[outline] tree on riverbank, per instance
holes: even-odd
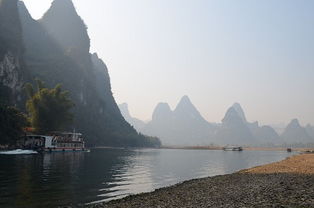
[[[16,108],[11,106],[8,106],[4,104],[0,104],[0,144],[5,145],[14,145],[21,135],[23,135],[23,129],[27,124],[27,120],[25,115]]]
[[[26,103],[26,107],[29,115],[29,119],[31,124],[35,131],[39,133],[43,133],[51,131],[62,130],[67,127],[71,123],[73,119],[73,115],[70,111],[74,104],[69,97],[69,91],[62,91],[60,83],[54,87],[56,88],[49,89],[45,87],[43,82],[39,80],[36,80],[36,93],[32,84],[28,83],[25,86],[25,88],[29,98]]]
[[[23,129],[27,124],[27,119],[25,114],[24,114],[16,108],[12,106],[9,105],[9,89],[8,87],[0,86],[0,145],[14,145],[21,135],[23,135]]]

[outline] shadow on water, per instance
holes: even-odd
[[[158,150],[106,149],[96,149],[89,153],[80,152],[64,153],[56,153],[39,155],[0,155],[0,207],[20,208],[29,207],[54,207],[68,205],[78,206],[87,203],[102,201],[121,197],[132,194],[151,191],[157,188],[167,186],[190,179],[229,173],[242,169],[271,162],[280,160],[288,156],[286,152],[273,152],[253,151],[235,152],[192,150]]]
[[[107,181],[113,181],[115,172],[112,167],[115,166],[126,166],[128,162],[124,158],[132,156],[133,152],[125,151],[105,150],[107,151],[94,150],[92,154],[82,152],[64,153],[58,153],[38,155],[6,155],[8,156],[1,155],[0,160],[0,166],[2,167],[0,171],[0,207],[53,207],[71,204],[80,204],[98,200],[99,190],[103,188]]]

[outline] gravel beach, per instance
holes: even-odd
[[[278,207],[314,207],[314,154],[303,154],[294,156],[283,161],[253,168],[231,174],[187,181],[173,186],[159,189],[152,192],[129,196],[125,198],[104,203],[89,205],[87,207],[125,208],[130,207],[134,208],[141,207],[167,208],[176,207],[188,208],[197,207]]]

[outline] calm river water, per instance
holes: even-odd
[[[207,150],[181,150],[159,149],[142,149],[138,150],[130,149],[95,149],[88,153],[56,153],[40,155],[0,155],[0,208],[29,207],[55,207],[68,205],[79,206],[88,203],[99,202],[121,197],[132,194],[151,191],[158,188],[167,186],[190,179],[231,173],[238,170],[272,162],[281,160],[292,154],[287,152],[263,151],[252,151],[234,152]]]

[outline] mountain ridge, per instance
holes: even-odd
[[[158,103],[153,112],[152,116],[152,120],[145,125],[140,131],[146,134],[158,136],[164,144],[169,145],[188,145],[197,144],[202,145],[206,143],[206,138],[210,137],[210,133],[213,126],[203,118],[191,101],[189,97],[185,95],[180,100],[173,111],[171,109],[168,103]]]
[[[195,140],[195,135],[197,135],[193,128],[197,128],[189,123],[193,121],[193,117],[187,117],[189,120],[188,125],[181,121],[182,117],[177,117],[174,112],[179,104],[181,109],[180,112],[189,114],[187,109],[191,109],[195,108],[191,101],[187,96],[183,96],[176,107],[174,111],[172,111],[167,103],[159,103],[154,110],[152,120],[143,129],[139,129],[139,131],[143,131],[147,134],[152,135],[157,135],[162,139],[165,144],[176,145],[207,145],[211,144],[226,145],[253,145],[262,146],[285,145],[285,134],[278,134],[270,125],[262,125],[261,127],[257,121],[251,123],[247,121],[246,116],[242,107],[239,103],[235,103],[230,107],[228,108],[222,121],[222,123],[214,124],[209,123],[211,127],[207,128],[208,132],[203,134],[203,139],[199,140]],[[310,138],[306,137],[308,139],[302,142],[310,143],[314,143],[314,127],[308,124],[306,128],[300,126],[298,120],[292,120],[290,126],[297,126],[307,132]],[[300,142],[297,138],[288,142],[294,144]],[[187,133],[181,133],[188,129],[189,132],[193,132],[194,135]],[[185,135],[189,138],[184,138]],[[288,126],[285,128],[289,128],[289,124]],[[296,133],[297,136],[300,133]],[[197,109],[195,110],[199,113]]]

